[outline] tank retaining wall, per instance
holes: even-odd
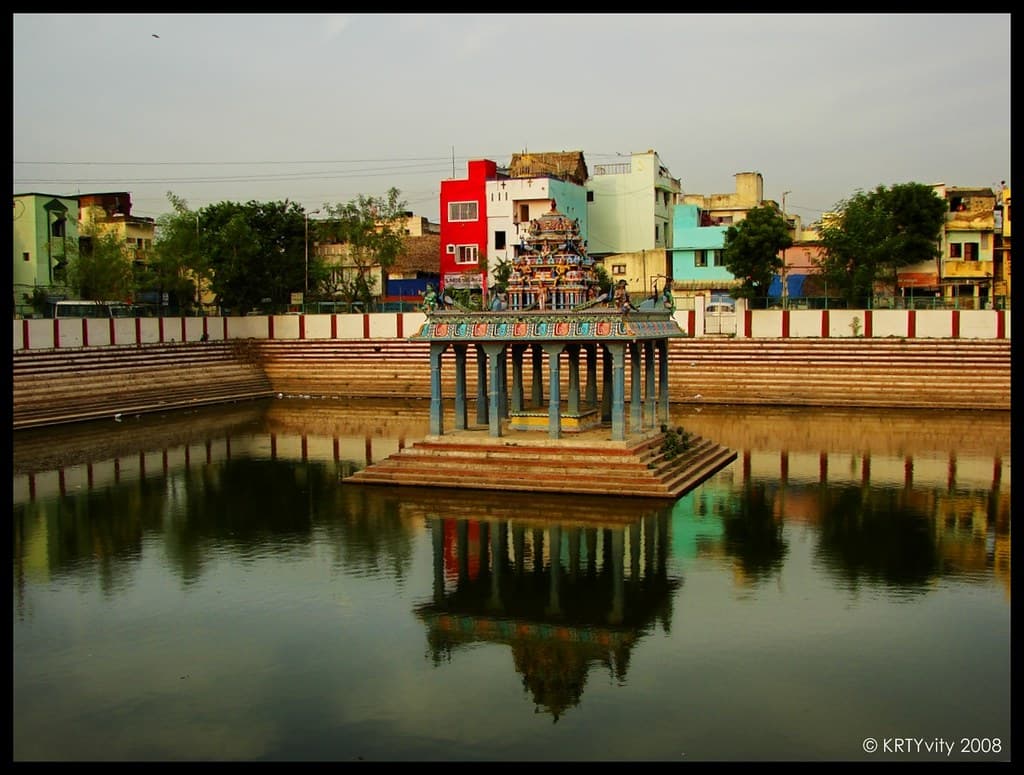
[[[278,394],[346,398],[430,399],[429,345],[400,339],[342,340],[267,340],[251,339],[14,352],[13,419],[14,429],[259,398]],[[1010,410],[1011,345],[1009,340],[865,339],[726,339],[682,338],[669,340],[669,394],[671,403],[792,406],[895,407]],[[442,392],[447,401],[454,397],[454,355],[449,348],[442,360]],[[476,368],[469,366],[467,396],[476,398]],[[531,359],[525,359],[524,385],[532,384]],[[630,396],[630,369],[626,370],[626,397]],[[547,369],[544,365],[541,385],[547,385]]]

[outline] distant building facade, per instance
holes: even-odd
[[[26,193],[13,195],[13,299],[15,312],[30,316],[33,311],[31,300],[34,293],[64,296],[68,261],[77,253],[79,232],[79,204],[77,198],[43,193]]]
[[[983,308],[991,303],[997,281],[996,260],[997,251],[1004,262],[1000,271],[1006,270],[1005,252],[997,250],[997,235],[1002,248],[1003,224],[997,234],[996,213],[1005,218],[1005,210],[997,210],[997,194],[990,188],[954,187],[939,183],[932,186],[935,193],[947,203],[947,209],[935,259],[903,267],[897,271],[896,293],[905,298],[925,296],[945,303]]]

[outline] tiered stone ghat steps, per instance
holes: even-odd
[[[837,406],[1010,409],[1011,345],[1006,340],[937,340],[863,339],[710,340],[692,339],[669,343],[670,400],[674,403],[753,404],[784,406]]]
[[[16,351],[13,356],[13,426],[15,430],[71,422],[115,417],[269,397],[274,391],[269,380],[257,362],[250,342],[245,340],[195,343],[169,343],[139,346]]]
[[[13,353],[13,425],[15,429],[201,405],[232,402],[277,394],[376,399],[430,399],[429,344],[398,340],[376,340],[238,340],[46,350],[18,350]],[[673,405],[738,404],[782,406],[900,407],[1010,410],[1011,344],[1009,340],[951,339],[726,339],[681,338],[669,340],[669,396]],[[454,355],[449,350],[444,357],[442,388],[446,400],[454,397]],[[469,400],[476,396],[476,370],[472,352],[467,370]],[[533,382],[530,358],[524,364],[524,384]],[[568,370],[563,368],[563,396],[568,392]],[[630,369],[626,369],[626,397],[631,396]],[[547,392],[546,366],[541,380]]]
[[[724,339],[682,338],[668,340],[670,403],[689,404],[755,404],[779,406],[837,406],[1010,409],[1010,340],[953,339]],[[275,390],[290,395],[430,399],[429,344],[400,340],[261,341],[256,345],[262,365]],[[449,349],[443,357],[442,390],[447,400],[454,396],[454,355]],[[471,347],[467,372],[467,392],[471,401],[476,395],[476,370]],[[528,388],[533,378],[530,358],[524,364],[524,383]],[[626,367],[626,396],[631,395],[631,373]],[[568,369],[562,368],[564,396],[568,389]],[[547,367],[543,366],[542,383],[547,391]]]
[[[677,498],[736,458],[736,452],[699,437],[691,438],[688,448],[671,455],[664,450],[664,433],[651,432],[623,441],[608,441],[608,429],[596,429],[567,440],[542,438],[542,434],[521,432],[509,437],[490,437],[486,431],[461,431],[443,436],[431,436],[349,476],[344,482],[367,484],[602,495],[611,493],[638,497]]]

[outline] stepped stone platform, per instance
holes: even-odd
[[[627,496],[676,499],[733,461],[738,453],[701,437],[691,435],[685,449],[669,451],[665,447],[666,433],[652,430],[620,441],[610,440],[608,428],[595,428],[561,439],[551,439],[543,432],[516,432],[506,436],[492,437],[485,426],[426,438],[344,478],[343,483],[529,492]]]

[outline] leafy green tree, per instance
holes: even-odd
[[[611,277],[603,263],[595,263],[593,267],[594,276],[600,293],[607,294],[611,294],[613,282]]]
[[[377,266],[385,274],[405,249],[404,224],[407,204],[399,198],[399,191],[392,187],[385,197],[360,196],[345,204],[325,204],[323,209],[327,217],[316,222],[316,236],[322,242],[345,245],[340,267],[332,271],[317,261],[311,280],[315,277],[318,289],[323,288],[329,295],[350,302],[361,302],[366,310],[373,309],[377,296],[376,279],[370,271]]]
[[[205,207],[200,214],[203,260],[211,278],[211,287],[219,305],[235,312],[244,312],[256,308],[269,311],[286,307],[290,300],[290,293],[303,290],[305,282],[305,215],[299,204],[286,201],[261,203],[253,201],[243,204],[226,201]]]
[[[71,246],[67,272],[67,285],[78,298],[89,300],[118,300],[131,301],[134,289],[133,262],[126,243],[118,234],[110,231],[101,231],[93,227],[88,227],[80,236],[77,251]]]
[[[168,192],[167,196],[173,211],[159,217],[157,223],[157,238],[153,255],[144,275],[140,280],[140,287],[162,294],[167,293],[172,301],[171,305],[187,312],[191,311],[199,304],[198,291],[201,284],[210,282],[210,272],[201,243],[200,213],[189,209],[184,199]]]
[[[782,216],[773,205],[766,204],[749,210],[744,220],[726,230],[723,251],[723,261],[726,268],[734,277],[742,281],[742,285],[732,292],[735,297],[750,299],[766,299],[772,279],[782,270],[783,261],[778,253],[792,245],[792,239]]]
[[[512,260],[505,258],[501,258],[497,260],[493,273],[494,281],[492,290],[496,292],[502,292],[507,288],[507,284],[512,272],[513,266]]]
[[[859,306],[871,298],[877,285],[888,286],[895,295],[898,268],[938,258],[938,246],[945,218],[946,204],[929,185],[915,183],[895,184],[890,188],[881,185],[871,192],[858,191],[854,196],[836,205],[836,215],[823,221],[820,231],[823,256],[818,261],[819,269],[830,289],[835,288],[851,305]]]

